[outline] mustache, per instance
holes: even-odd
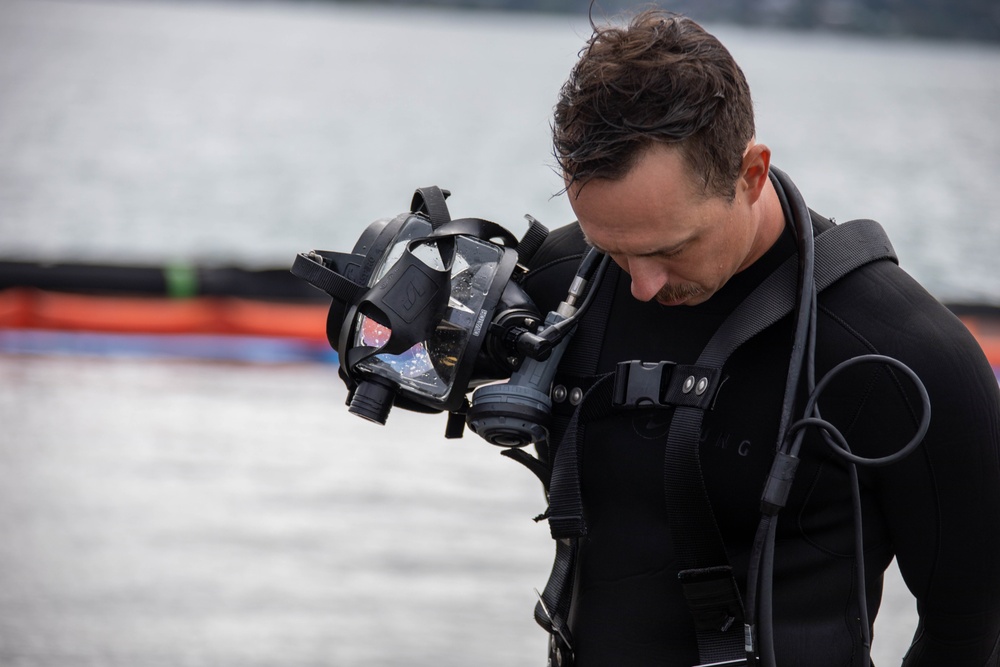
[[[660,289],[656,296],[656,300],[666,302],[670,302],[695,296],[701,293],[702,289],[694,285],[685,284],[679,285],[666,285]]]

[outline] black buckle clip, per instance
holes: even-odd
[[[704,631],[725,632],[729,631],[742,632],[744,616],[741,597],[732,573],[732,568],[727,565],[707,568],[698,568],[680,571],[679,577],[683,592],[698,629]]]
[[[670,361],[648,362],[633,360],[618,363],[615,376],[612,403],[615,408],[642,408],[664,406],[663,400],[676,364]]]
[[[704,410],[712,409],[716,394],[724,380],[720,368],[679,364],[670,361],[646,362],[632,360],[617,363],[612,399],[613,408],[626,409],[669,407],[689,407]]]

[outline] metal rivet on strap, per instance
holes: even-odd
[[[582,401],[583,395],[583,390],[578,387],[574,387],[569,393],[569,401],[573,406],[578,405]]]
[[[695,388],[695,392],[698,396],[704,394],[708,387],[709,381],[707,377],[703,377],[697,381],[697,385]]]
[[[695,385],[696,380],[694,376],[690,376],[686,378],[682,386],[682,392],[686,394],[691,392]]]
[[[561,385],[556,385],[552,391],[552,397],[554,401],[560,403],[567,399],[568,392],[565,386]]]

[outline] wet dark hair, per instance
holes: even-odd
[[[624,177],[653,143],[675,144],[695,175],[702,179],[705,195],[733,198],[745,150],[755,133],[752,101],[747,80],[727,49],[692,19],[654,8],[638,14],[624,27],[592,25],[594,31],[562,89],[554,113],[553,136],[554,154],[569,185],[582,184],[594,178],[616,179]]]

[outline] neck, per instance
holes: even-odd
[[[754,216],[756,220],[756,232],[752,247],[742,268],[745,268],[760,259],[777,241],[783,232],[786,222],[780,201],[772,183],[769,179],[764,186],[758,199],[754,206]]]

